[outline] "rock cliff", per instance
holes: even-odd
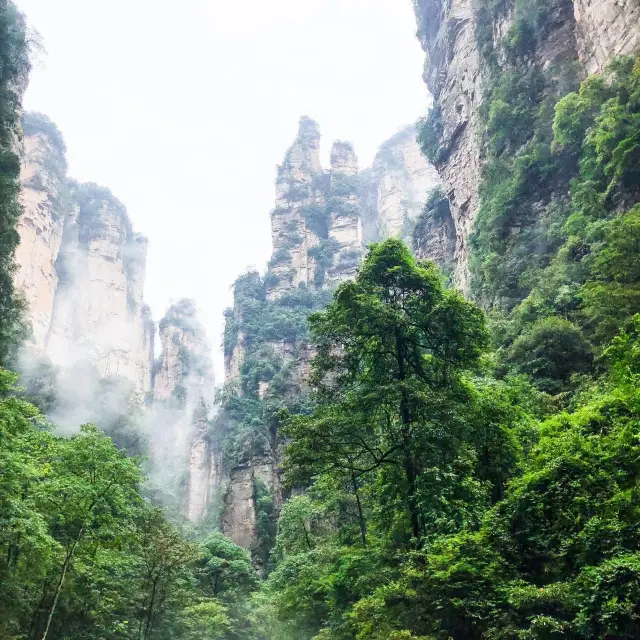
[[[162,350],[153,370],[153,403],[147,408],[146,419],[151,431],[151,454],[155,475],[153,479],[169,496],[172,503],[184,506],[184,511],[193,522],[204,518],[213,491],[217,488],[216,466],[206,435],[213,402],[214,380],[211,352],[204,328],[199,320],[194,300],[183,299],[172,305],[158,325]]]
[[[225,398],[210,431],[211,451],[196,454],[212,471],[207,487],[217,486],[221,511],[220,526],[236,543],[251,549],[257,565],[265,565],[273,534],[277,512],[285,496],[280,478],[282,440],[278,430],[277,412],[283,405],[295,410],[306,402],[306,379],[313,350],[309,342],[307,316],[327,303],[334,288],[342,281],[355,276],[367,242],[394,235],[410,235],[431,190],[438,184],[435,171],[421,155],[412,126],[403,130],[382,146],[372,168],[360,172],[357,157],[351,143],[336,140],[330,150],[330,166],[326,171],[320,164],[320,134],[318,124],[303,116],[295,140],[286,153],[277,175],[275,206],[271,214],[273,251],[265,276],[252,271],[240,277],[234,285],[234,306],[226,312],[225,341]]]
[[[480,180],[480,154],[476,135],[478,124],[478,106],[481,101],[481,85],[480,58],[476,38],[477,25],[473,0],[455,0],[449,3],[438,0],[414,0],[418,24],[418,36],[427,56],[425,66],[424,79],[433,97],[434,108],[440,117],[440,134],[439,149],[433,160],[449,200],[456,231],[456,280],[464,290],[467,286],[468,238],[478,205],[478,188]]]
[[[25,114],[24,119],[24,143],[21,172],[23,212],[18,225],[20,244],[16,253],[16,284],[26,298],[35,347],[48,356],[54,365],[64,368],[83,363],[91,364],[102,376],[121,376],[133,382],[140,402],[151,390],[152,321],[143,301],[147,239],[133,231],[125,208],[108,190],[92,184],[76,184],[67,178],[64,142],[60,133],[49,119],[39,114]]]
[[[16,251],[17,270],[15,276],[15,284],[24,294],[28,302],[34,341],[39,349],[44,349],[53,314],[55,296],[59,280],[55,265],[60,248],[68,206],[67,197],[65,147],[63,139],[56,127],[43,116],[36,114],[26,114],[24,118],[24,140],[21,167],[21,202],[23,212],[18,224],[20,243]]]
[[[389,237],[400,237],[409,241],[412,227],[422,212],[429,193],[440,184],[439,176],[432,164],[426,159],[417,142],[417,133],[415,125],[410,125],[400,131],[380,146],[370,169],[364,171],[362,175],[363,199],[365,203],[365,210],[363,223],[366,243]]]
[[[574,0],[574,12],[579,56],[588,73],[595,73],[601,71],[609,60],[616,55],[627,55],[632,54],[640,49],[640,2],[636,0]]]
[[[142,406],[145,410],[136,418],[149,437],[152,481],[165,494],[161,499],[180,508],[194,521],[202,520],[222,475],[216,472],[217,461],[206,438],[213,400],[214,382],[210,348],[192,300],[182,300],[172,306],[159,324],[161,355],[154,364],[155,328],[149,307],[143,303],[147,239],[133,230],[125,207],[108,189],[92,184],[78,184],[68,178],[64,142],[56,126],[42,114],[25,114],[21,175],[22,214],[18,226],[20,242],[17,252],[15,282],[25,297],[33,338],[23,352],[22,365],[25,379],[37,378],[47,358],[54,367],[56,400],[51,410],[61,428],[75,428],[82,421],[96,421],[108,430],[122,418],[128,419]],[[237,354],[238,367],[243,354]]]
[[[535,66],[554,80],[556,69],[570,70],[572,61],[581,62],[582,74],[600,71],[614,55],[634,53],[640,44],[640,32],[637,27],[640,14],[640,3],[636,0],[553,0],[548,3],[525,3],[512,0],[501,3],[475,3],[470,0],[414,0],[419,40],[426,54],[424,79],[434,99],[434,106],[428,120],[433,137],[431,155],[449,201],[456,237],[455,262],[455,280],[464,291],[469,289],[470,238],[478,212],[483,148],[480,117],[482,100],[489,76],[514,67],[508,52],[523,55],[523,49],[532,38],[537,39],[534,55],[522,63],[526,69]],[[524,16],[527,22],[527,30],[514,29]]]

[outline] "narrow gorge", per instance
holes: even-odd
[[[18,224],[19,239],[15,284],[25,297],[31,337],[20,356],[25,379],[37,385],[48,385],[56,398],[48,413],[65,429],[84,421],[117,421],[120,406],[135,413],[149,445],[150,476],[165,500],[197,524],[215,512],[225,533],[245,549],[259,546],[256,482],[273,502],[270,513],[273,519],[284,498],[278,475],[280,446],[277,436],[265,445],[228,454],[238,428],[224,406],[220,415],[214,417],[214,378],[211,347],[192,300],[176,302],[159,323],[160,354],[156,357],[156,325],[143,299],[147,239],[133,230],[125,206],[103,186],[76,183],[67,176],[64,141],[55,124],[42,114],[26,113],[21,172],[23,213]],[[278,401],[282,388],[270,392],[270,382],[277,374],[287,381],[289,397],[296,398],[302,393],[312,353],[305,327],[307,314],[323,306],[338,283],[354,277],[368,243],[391,237],[403,237],[410,243],[428,194],[439,185],[437,174],[419,150],[414,126],[407,127],[381,145],[371,168],[361,170],[350,142],[333,143],[328,171],[321,168],[319,126],[305,116],[300,121],[298,134],[277,172],[275,207],[271,212],[273,253],[265,275],[247,273],[236,282],[234,308],[228,311],[225,332],[225,393],[255,397],[258,402]],[[421,256],[449,263],[452,258],[438,246],[421,251]],[[264,373],[248,371],[265,357],[271,363]],[[272,322],[267,336],[253,334],[264,321]],[[105,415],[102,397],[108,386],[110,407]],[[52,365],[55,375],[44,383],[42,376]]]
[[[22,107],[30,72],[41,52],[40,38],[11,0],[0,0],[0,640],[633,640],[640,631],[640,0],[406,0],[416,55],[424,59],[422,116],[368,150],[364,137],[395,130],[386,117],[411,96],[392,93],[404,55],[377,2],[289,8],[249,1],[239,26],[215,6],[215,43],[225,64],[204,55],[211,43],[198,40],[202,7],[186,9],[189,42],[179,39],[183,10],[152,23],[154,32],[138,34],[150,53],[128,84],[154,87],[153,100],[126,103],[132,154],[147,140],[138,170],[152,169],[155,192],[145,191],[153,217],[138,217],[106,187],[70,177],[65,139],[51,118]],[[303,114],[275,172],[272,200],[263,197],[255,166],[267,176],[273,135],[290,104],[316,104],[328,127]],[[160,296],[153,246],[131,220],[158,221],[167,214]],[[239,272],[229,264],[249,264],[260,246],[246,223],[270,222],[269,262]],[[377,100],[346,106],[343,94],[361,77],[375,78]],[[324,139],[320,131],[343,131],[330,120],[349,106],[354,141]],[[376,59],[357,34],[371,29],[390,64],[365,75]],[[225,306],[222,335],[216,335],[203,300]],[[134,10],[112,23],[114,42],[137,23]],[[234,45],[251,39],[250,78]],[[119,87],[100,81],[96,95],[121,100]],[[217,284],[232,281],[228,302],[219,300]],[[353,43],[333,27],[347,20]],[[329,47],[310,46],[319,31]],[[119,62],[114,52],[97,76]],[[263,84],[273,105],[261,104]]]

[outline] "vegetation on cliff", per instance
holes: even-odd
[[[226,313],[224,356],[236,375],[220,392],[221,410],[207,435],[230,471],[267,458],[286,484],[280,496],[254,473],[251,482],[256,538],[251,551],[240,549],[218,531],[215,516],[196,529],[154,506],[154,493],[144,482],[141,458],[146,448],[135,428],[134,407],[120,407],[100,428],[89,424],[64,439],[29,399],[48,412],[61,401],[51,391],[54,372],[17,388],[15,374],[0,370],[0,637],[15,640],[471,640],[640,638],[640,391],[640,61],[624,57],[579,85],[572,65],[547,68],[538,55],[549,33],[549,4],[484,0],[477,8],[478,41],[486,82],[482,112],[484,164],[477,221],[471,239],[471,293],[479,305],[454,291],[434,264],[418,260],[396,239],[372,245],[354,281],[341,284],[334,293],[301,285],[269,297],[275,274],[246,273],[234,284],[234,307]],[[0,363],[19,341],[21,306],[12,284],[18,202],[19,93],[28,70],[27,41],[20,16],[10,2],[0,4]],[[337,174],[325,187],[327,203],[301,207],[302,218],[320,242],[308,255],[316,261],[315,287],[320,288],[339,248],[329,236],[331,218],[358,216],[356,179]],[[131,234],[125,211],[103,188],[78,186],[80,239],[90,243],[102,229],[105,205],[120,213],[120,233]],[[450,214],[445,193],[434,192],[417,224],[414,249]],[[443,114],[437,104],[421,126],[420,143],[432,161],[442,162]],[[177,304],[159,326],[197,335],[191,303]],[[284,264],[301,239],[297,222],[285,228],[271,267]],[[123,380],[100,380],[95,404],[126,396]],[[182,374],[203,373],[195,355],[179,350]],[[495,42],[493,24],[509,13],[511,24],[500,42]],[[305,119],[300,135],[310,143],[318,137],[315,124]],[[290,199],[309,196],[312,184],[291,185]],[[337,266],[355,267],[360,253],[344,251]],[[51,123],[35,115],[24,126],[47,128]],[[292,168],[288,154],[279,176]]]
[[[20,163],[19,150],[21,135],[19,116],[22,96],[30,67],[29,56],[29,46],[23,19],[12,2],[0,2],[0,362],[4,362],[12,346],[24,330],[22,320],[22,303],[13,285],[14,253],[19,241],[16,225],[21,211],[18,200]]]
[[[585,378],[569,409],[561,409],[557,398],[534,387],[535,376],[525,371],[498,379],[490,375],[494,364],[482,311],[443,286],[433,265],[417,263],[399,241],[373,245],[355,282],[341,285],[326,310],[311,317],[312,334],[318,351],[312,369],[313,407],[306,415],[280,414],[289,441],[285,469],[291,485],[308,484],[310,490],[284,504],[273,554],[274,568],[263,588],[260,601],[269,615],[269,634],[274,638],[442,639],[635,637],[638,633],[637,587],[640,576],[638,553],[637,446],[640,315],[625,325],[603,350],[598,371]],[[566,331],[551,325],[537,329],[542,334]],[[590,365],[592,353],[575,350]]]

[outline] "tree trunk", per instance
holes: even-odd
[[[363,512],[358,490],[357,481],[355,476],[352,471],[351,476],[353,489],[356,500],[361,536],[363,547],[367,548],[366,533],[366,522],[364,518]]]
[[[60,577],[57,584],[53,601],[50,608],[45,629],[41,640],[46,640],[57,605],[59,597],[66,575],[67,571],[76,548],[84,532],[85,527],[85,523],[83,523],[77,536],[72,545],[68,550],[64,560]]]
[[[421,535],[418,512],[415,496],[416,490],[416,472],[411,449],[411,437],[410,428],[412,423],[408,395],[404,384],[406,381],[405,354],[405,344],[397,328],[395,332],[396,344],[396,353],[398,369],[398,379],[402,384],[400,410],[403,427],[402,433],[404,454],[404,469],[408,487],[408,506],[411,524],[412,536],[419,542]]]

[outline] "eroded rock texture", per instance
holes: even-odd
[[[640,47],[640,0],[575,0],[573,4],[576,24],[576,29],[580,58],[588,73],[594,73],[602,70],[608,61],[616,55],[628,55],[637,51]]]
[[[76,184],[66,177],[65,146],[59,131],[49,119],[39,114],[26,114],[24,118],[24,143],[21,172],[23,213],[18,225],[20,244],[16,253],[16,285],[25,295],[35,348],[48,356],[54,365],[63,368],[90,365],[102,376],[120,376],[133,382],[140,402],[151,391],[152,327],[149,311],[143,303],[147,239],[133,231],[125,208],[108,190],[93,184]]]
[[[155,473],[154,482],[166,492],[174,504],[184,505],[186,514],[194,521],[199,521],[206,515],[209,502],[217,486],[215,471],[216,460],[206,436],[213,402],[214,378],[210,346],[193,300],[184,299],[173,304],[158,325],[162,348],[160,356],[154,364],[153,389],[153,403],[147,410],[146,420],[151,432],[152,457]]]
[[[481,159],[479,110],[482,99],[483,78],[487,75],[486,63],[479,48],[479,13],[486,5],[468,0],[414,0],[419,40],[426,55],[424,79],[434,99],[434,107],[440,111],[441,141],[435,165],[450,203],[452,219],[456,230],[455,281],[464,290],[468,289],[469,238],[478,211]],[[640,45],[640,0],[553,0],[545,6],[545,26],[533,63],[552,73],[555,65],[581,61],[583,74],[599,71],[616,55],[634,53]],[[494,15],[490,29],[494,47],[507,35],[514,19],[515,2],[506,2]],[[503,66],[505,61],[498,58],[494,62]]]

